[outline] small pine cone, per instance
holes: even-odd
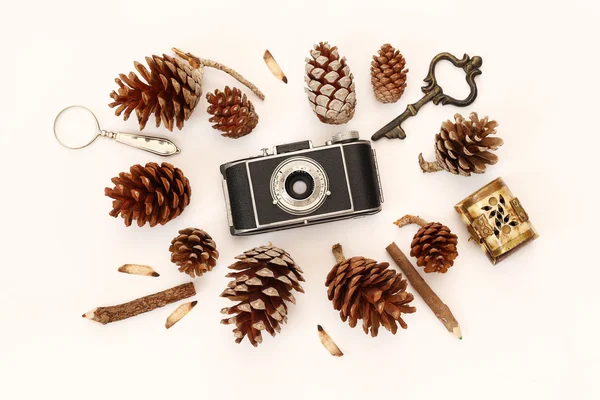
[[[440,223],[429,223],[420,228],[413,238],[410,255],[417,258],[417,265],[425,268],[425,273],[435,272],[446,273],[451,266],[453,266],[455,260],[458,255],[457,246],[458,237],[452,233],[448,227]]]
[[[110,96],[114,100],[108,107],[117,108],[114,113],[119,117],[123,112],[124,120],[128,120],[131,112],[135,110],[139,124],[140,130],[144,129],[151,114],[155,114],[156,128],[162,124],[172,132],[175,125],[180,131],[199,101],[202,91],[203,68],[195,69],[190,67],[187,62],[163,54],[163,58],[159,56],[146,57],[146,61],[150,69],[149,72],[140,62],[133,62],[144,83],[133,71],[127,75],[121,74],[114,81],[120,86],[117,92],[113,91]]]
[[[487,164],[493,165],[497,163],[498,157],[489,150],[497,150],[503,143],[502,138],[490,137],[496,133],[497,121],[488,121],[488,116],[480,120],[476,112],[472,112],[469,121],[458,113],[454,115],[455,122],[448,120],[443,123],[440,132],[435,136],[436,146],[436,158],[439,169],[443,169],[454,174],[469,176],[473,173],[480,174],[485,172]],[[424,162],[420,159],[422,167],[428,173],[423,166]]]
[[[354,81],[345,57],[340,59],[337,47],[332,47],[326,42],[321,42],[310,51],[311,58],[306,58],[306,75],[305,80],[308,86],[305,90],[308,96],[310,104],[320,121],[329,124],[343,124],[351,120],[355,112],[356,98]]]
[[[179,235],[172,240],[169,250],[171,253],[171,261],[179,266],[179,271],[187,274],[192,278],[198,277],[211,270],[216,264],[219,254],[216,249],[216,245],[211,236],[206,232],[202,230],[194,228],[187,228],[179,231]]]
[[[217,89],[214,93],[208,93],[206,97],[210,105],[206,111],[214,116],[208,120],[214,123],[213,128],[223,132],[222,136],[236,139],[248,134],[256,127],[259,118],[256,113],[253,105],[239,89],[226,86],[223,93]]]
[[[405,69],[406,62],[402,54],[389,44],[384,44],[377,53],[380,55],[374,55],[371,64],[371,81],[376,99],[382,103],[395,103],[403,95],[406,85],[406,78],[408,69]]]
[[[356,327],[358,319],[362,319],[364,332],[368,333],[370,328],[371,337],[377,336],[380,324],[393,334],[397,333],[397,322],[404,329],[408,328],[401,316],[402,313],[413,313],[417,309],[408,304],[414,299],[412,294],[405,291],[407,287],[407,281],[403,279],[401,274],[397,273],[392,269],[388,269],[389,263],[378,263],[373,260],[362,257],[352,257],[334,266],[327,276],[325,284],[328,288],[328,297],[332,302],[335,310],[339,310],[342,321],[349,319],[349,326]]]
[[[236,343],[240,343],[246,335],[255,348],[262,340],[261,331],[265,330],[273,336],[281,330],[280,325],[287,321],[287,301],[295,303],[295,297],[291,294],[292,289],[305,293],[298,281],[304,281],[301,270],[284,250],[269,245],[252,249],[235,258],[240,260],[228,267],[239,272],[230,272],[227,276],[233,279],[221,296],[239,302],[235,305],[221,310],[222,314],[235,314],[235,316],[221,320],[221,324],[235,324],[234,334]]]
[[[144,166],[137,164],[131,167],[129,173],[123,172],[117,177],[111,178],[115,188],[105,188],[105,195],[113,199],[111,215],[116,218],[120,214],[124,220],[126,226],[130,226],[134,219],[140,227],[148,223],[152,227],[160,223],[162,225],[179,216],[190,201],[191,189],[189,182],[181,170],[168,163],[163,163],[159,166],[155,163],[148,163]]]

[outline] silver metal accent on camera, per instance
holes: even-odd
[[[352,131],[341,132],[337,133],[332,136],[332,143],[335,144],[343,142],[349,140],[358,140],[359,138],[359,132],[355,130],[350,130]]]
[[[311,213],[321,206],[329,194],[329,182],[327,176],[323,167],[314,160],[306,157],[297,156],[289,158],[284,161],[275,168],[271,178],[271,194],[273,198],[273,203],[288,213],[295,215],[302,215]],[[297,199],[291,196],[286,189],[286,181],[292,174],[300,172],[305,173],[311,176],[313,187],[312,192],[304,199]]]
[[[374,159],[375,167],[377,178],[380,195],[380,202],[383,203],[384,201],[384,196],[379,172],[378,163],[376,152],[374,148],[373,147],[372,152]]]
[[[230,203],[227,181],[224,179],[222,179],[222,184],[223,192],[226,204],[226,208],[228,223],[230,227],[233,227],[233,221]]]
[[[261,151],[261,156],[269,156],[268,148],[262,148]]]

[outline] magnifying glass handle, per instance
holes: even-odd
[[[152,153],[162,156],[171,156],[180,153],[181,151],[176,144],[168,139],[158,137],[148,136],[137,134],[117,132],[110,132],[102,131],[103,135],[111,138],[120,143]]]

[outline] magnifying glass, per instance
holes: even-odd
[[[54,135],[58,142],[64,147],[75,150],[84,148],[90,145],[99,137],[106,137],[123,144],[162,156],[169,156],[177,154],[181,152],[175,143],[170,140],[163,138],[130,133],[114,132],[108,131],[101,129],[98,121],[95,115],[88,108],[78,105],[74,105],[66,108],[59,112],[54,121]]]

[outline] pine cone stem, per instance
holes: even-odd
[[[431,173],[441,171],[443,170],[442,166],[440,165],[438,161],[431,162],[425,161],[421,153],[419,156],[419,164],[421,168],[423,173]]]
[[[190,53],[186,53],[181,50],[176,48],[171,49],[180,57],[184,59],[189,62],[192,67],[196,69],[203,68],[204,66],[214,68],[222,71],[230,75],[253,91],[261,100],[264,100],[265,98],[264,94],[253,84],[236,71],[218,62],[206,59],[202,59]]]
[[[418,216],[409,215],[405,215],[405,216],[401,218],[394,222],[394,224],[401,228],[407,225],[412,224],[416,224],[422,227],[428,224],[428,222]]]
[[[338,243],[332,246],[332,251],[336,260],[336,264],[337,262],[338,264],[346,260],[345,255],[344,257],[342,246]]]

